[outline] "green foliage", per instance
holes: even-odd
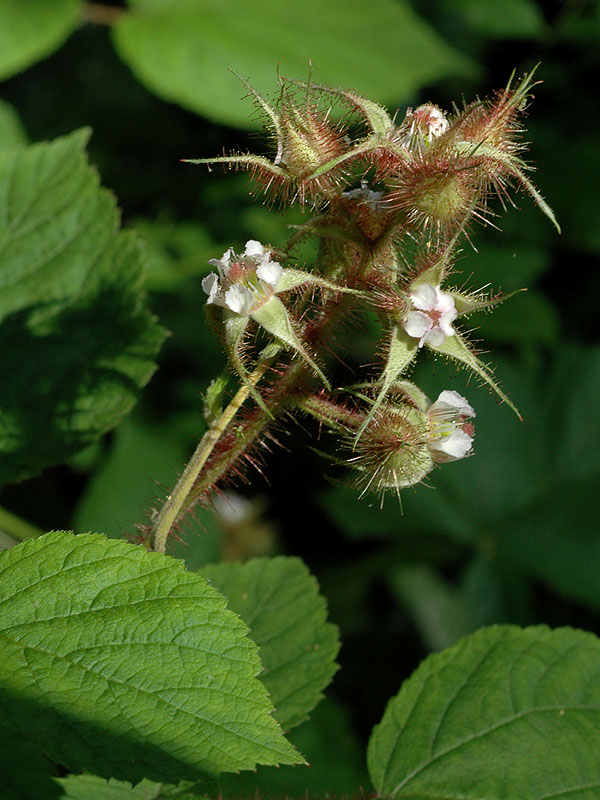
[[[581,800],[592,800],[597,794],[600,779],[598,715],[600,711],[600,643],[595,636],[566,628],[553,631],[541,626],[522,630],[508,626],[481,630],[441,654],[430,656],[403,686],[399,694],[389,704],[380,724],[374,729],[369,745],[369,770],[379,797],[401,798],[484,797],[488,800],[512,797],[528,800],[565,795]]]
[[[472,75],[477,71],[475,65],[446,43],[403,2],[396,0],[374,0],[369,7],[369,24],[365,25],[365,8],[361,0],[330,0],[327,4],[314,0],[307,0],[301,4],[280,2],[276,0],[255,0],[250,11],[244,0],[160,0],[130,0],[130,12],[122,15],[114,29],[114,43],[120,55],[132,68],[139,79],[159,95],[216,121],[242,128],[259,124],[239,100],[244,88],[227,69],[233,69],[245,78],[251,74],[253,86],[261,93],[272,93],[274,65],[279,64],[281,73],[287,76],[305,76],[311,59],[318,69],[319,82],[352,87],[360,93],[394,103],[400,98],[408,98],[417,87],[443,74]]]
[[[194,791],[192,784],[172,785],[167,785],[146,780],[142,781],[135,786],[121,781],[111,780],[107,781],[101,778],[90,775],[71,775],[66,778],[56,781],[63,787],[65,800],[120,800],[158,800],[169,798],[180,800],[194,800],[205,796],[205,792]]]
[[[469,28],[490,37],[511,39],[535,37],[543,31],[544,22],[541,10],[533,0],[497,0],[493,3],[483,3],[478,0],[442,0],[445,11],[462,16]]]
[[[127,706],[110,697],[107,679],[138,669],[136,680],[177,675],[171,661],[156,657],[147,672],[149,638],[167,636],[178,613],[182,629],[206,612],[211,626],[225,614],[247,655],[264,715],[271,709],[260,682],[271,692],[272,719],[304,719],[333,673],[338,636],[324,619],[324,601],[297,558],[206,567],[251,630],[249,634],[211,588],[177,564],[120,542],[93,537],[99,559],[81,567],[86,577],[65,588],[73,568],[49,576],[56,563],[43,539],[1,555],[0,599],[13,592],[4,575],[21,574],[25,590],[11,601],[12,628],[2,623],[2,684],[31,677],[27,697],[0,692],[0,796],[9,800],[157,800],[165,798],[319,796],[370,792],[362,746],[386,701],[429,651],[440,650],[485,624],[570,625],[600,631],[600,541],[594,501],[600,491],[597,308],[600,240],[596,191],[599,175],[597,84],[600,26],[597,3],[542,4],[540,0],[458,0],[297,3],[200,0],[133,0],[108,6],[73,0],[0,0],[0,171],[0,420],[0,481],[5,482],[0,503],[0,546],[54,527],[104,531],[110,537],[131,537],[170,489],[204,427],[202,398],[224,361],[201,313],[207,260],[252,238],[282,248],[302,213],[249,203],[245,178],[178,164],[181,158],[257,148],[273,156],[263,141],[219,125],[253,129],[260,123],[231,67],[272,101],[278,62],[285,77],[306,79],[312,58],[314,82],[357,88],[396,109],[430,100],[449,110],[454,99],[479,97],[541,60],[536,97],[526,120],[535,174],[563,229],[559,238],[528,199],[495,222],[503,233],[472,227],[449,280],[459,291],[491,286],[506,293],[528,287],[492,314],[472,314],[462,328],[477,348],[499,349],[495,376],[525,418],[522,424],[459,370],[431,352],[411,374],[433,399],[443,387],[463,392],[476,410],[475,457],[434,471],[428,482],[384,504],[327,482],[305,438],[337,460],[329,435],[302,419],[302,433],[283,420],[270,441],[252,451],[243,474],[253,485],[240,488],[263,517],[240,530],[200,505],[178,530],[169,547],[193,571],[225,554],[276,552],[299,554],[315,573],[344,643],[333,690],[288,737],[312,768],[285,766],[221,775],[217,785],[181,783],[180,754],[157,747],[153,709],[127,722]],[[483,630],[425,662],[403,686],[371,740],[371,773],[384,796],[421,768],[395,796],[446,797],[592,800],[598,793],[598,710],[568,710],[566,694],[598,707],[597,640],[575,631],[512,627]],[[349,366],[382,364],[387,353],[370,345],[382,331],[367,313],[330,342],[335,356]],[[92,125],[91,158],[118,199],[129,232],[121,233],[113,199],[84,160],[82,133],[28,149],[27,143]],[[83,670],[88,645],[118,631],[126,644]],[[307,664],[320,678],[295,708],[283,696]],[[287,264],[302,270],[319,261],[314,242],[300,235]],[[142,280],[158,320],[173,333],[160,353],[160,368],[140,398],[164,334],[148,314]],[[224,393],[212,393],[212,421],[234,392],[231,376]],[[271,577],[276,590],[252,621],[246,614],[251,597],[264,601]],[[462,745],[430,762],[429,742],[440,749],[457,735]],[[327,639],[318,650],[297,650],[296,627],[308,646],[318,632]],[[477,739],[472,735],[504,711],[506,724]],[[86,591],[103,601],[98,609],[78,615]],[[130,784],[132,770],[171,781]],[[44,608],[68,610],[50,622],[34,605],[43,596]],[[82,657],[76,665],[64,659],[60,647],[74,647]],[[513,720],[509,689],[527,713]],[[189,591],[177,611],[164,600]],[[549,697],[559,711],[535,711]],[[151,594],[144,604],[128,602],[134,593]],[[244,576],[256,583],[243,602]],[[145,653],[128,654],[141,636]],[[27,208],[22,226],[6,226]],[[15,635],[28,643],[16,656]],[[189,658],[191,677],[204,674]],[[93,774],[64,776],[65,768]],[[78,539],[53,533],[65,545]],[[81,555],[73,543],[70,567]],[[278,609],[275,594],[291,600]],[[107,592],[124,604],[109,606]],[[169,564],[163,572],[144,565]]]
[[[97,174],[87,163],[83,149],[89,133],[81,131],[53,142],[0,153],[0,238],[3,244],[0,260],[0,340],[4,354],[0,374],[2,414],[0,418],[0,484],[29,476],[78,452],[120,421],[133,405],[140,390],[154,371],[154,359],[165,333],[146,309],[142,290],[143,270],[140,246],[134,234],[118,231],[118,215],[112,195],[99,187]]]
[[[247,627],[225,607],[227,601],[201,577],[185,572],[181,562],[98,534],[75,536],[68,533],[51,533],[1,554],[2,590],[0,616],[3,644],[2,747],[8,750],[14,737],[27,736],[34,753],[42,753],[76,772],[82,770],[133,782],[146,778],[169,782],[218,774],[222,770],[249,769],[260,763],[302,763],[302,758],[283,738],[265,689],[256,677],[261,668],[257,649],[247,636]],[[20,768],[16,763],[7,777],[9,781]]]
[[[249,628],[252,639],[259,647],[265,673],[261,677],[276,709],[276,717],[284,730],[288,730],[304,721],[322,697],[322,691],[330,682],[337,668],[335,661],[339,648],[337,629],[326,621],[326,602],[318,593],[318,584],[299,559],[289,557],[256,558],[244,564],[221,564],[205,566],[201,571],[219,591],[228,598],[230,608],[240,615]]]
[[[49,3],[45,0],[29,0],[25,3],[14,0],[0,0],[0,79],[3,79],[27,67],[50,53],[61,44],[76,27],[83,5],[82,0],[53,0]]]
[[[0,100],[0,150],[12,148],[26,144],[27,140],[25,132],[14,108],[7,103]]]

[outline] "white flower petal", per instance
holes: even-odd
[[[233,248],[228,248],[223,254],[220,259],[209,259],[208,262],[210,264],[217,267],[222,276],[226,276],[229,270],[231,263],[232,256],[235,254]]]
[[[254,301],[254,296],[250,289],[238,283],[231,286],[226,292],[224,300],[224,305],[232,311],[241,315],[247,316],[249,313]]]
[[[466,457],[471,450],[473,439],[474,438],[458,427],[453,433],[441,437],[430,442],[429,446],[430,450],[437,451],[445,456],[444,460],[456,460]]]
[[[444,315],[450,312],[454,312],[456,316],[455,302],[452,295],[439,289],[439,287],[436,287],[436,310],[441,311]]]
[[[202,280],[202,287],[208,296],[207,303],[210,304],[215,302],[215,299],[219,289],[219,278],[215,273],[211,273]]]
[[[456,415],[472,418],[476,416],[476,413],[467,400],[457,392],[452,390],[443,390],[440,394],[436,401],[429,407],[429,413],[439,411],[444,413],[451,412]]]
[[[428,284],[424,284],[417,287],[410,295],[411,300],[415,308],[425,311],[433,310],[437,308],[437,302],[438,300],[436,288]]]
[[[264,246],[259,242],[255,240],[250,240],[246,242],[245,248],[244,255],[253,257],[260,256],[264,256]]]
[[[257,277],[274,287],[276,287],[281,277],[283,269],[278,262],[263,262],[258,267],[256,271]]]
[[[433,328],[433,322],[429,316],[421,311],[413,311],[408,314],[403,324],[404,329],[409,336],[420,339],[426,335]]]
[[[423,338],[423,343],[435,347],[441,346],[444,342],[449,334],[448,334],[438,325],[434,325],[431,329]],[[452,329],[450,329],[450,336],[454,333]]]

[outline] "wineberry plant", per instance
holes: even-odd
[[[365,502],[373,495],[382,515],[409,490],[420,492],[459,459],[476,458],[477,398],[483,387],[498,396],[497,416],[520,413],[470,330],[472,315],[493,311],[510,296],[460,274],[462,252],[476,246],[478,228],[490,225],[520,190],[559,228],[553,212],[530,180],[523,126],[535,83],[532,72],[489,97],[443,110],[430,101],[397,115],[353,91],[280,77],[274,102],[244,84],[265,122],[269,154],[238,152],[188,161],[249,172],[254,192],[271,210],[296,205],[305,215],[282,246],[253,238],[215,255],[201,283],[207,319],[227,358],[227,372],[214,377],[203,398],[206,430],[178,481],[137,524],[137,540],[110,539],[101,532],[33,535],[0,553],[0,798],[77,799],[228,797],[224,774],[291,765],[307,770],[312,757],[288,737],[289,730],[306,725],[338,669],[339,638],[316,580],[298,557],[283,555],[205,565],[196,573],[166,551],[191,513],[218,505],[223,515],[238,502],[229,491],[241,481],[258,480],[272,449],[289,428],[313,419],[322,436],[315,442],[335,481],[348,483]],[[133,232],[120,230],[115,203],[85,159],[86,130],[53,141],[0,151],[0,266],[3,322],[17,346],[3,355],[8,398],[0,414],[4,482],[25,478],[78,453],[122,420],[151,376],[165,331],[149,311],[142,291],[144,251]],[[595,635],[570,628],[495,626],[482,628],[426,659],[400,687],[370,735],[366,758],[370,785],[355,785],[355,796],[424,800],[538,800],[563,797],[591,800],[600,794],[600,645]],[[412,378],[416,363],[429,356],[449,361],[475,378],[469,398],[443,384],[431,396]],[[343,343],[360,326],[373,334],[364,364],[348,365]],[[369,652],[364,652],[364,681],[370,681]]]

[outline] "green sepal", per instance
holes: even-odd
[[[264,157],[250,154],[233,154],[229,156],[195,159],[182,159],[182,163],[201,164],[207,164],[207,165],[219,163],[228,164],[232,166],[258,167],[268,170],[275,176],[279,178],[289,178],[288,172],[277,166]]]
[[[482,310],[488,310],[502,303],[520,292],[527,291],[525,288],[520,288],[508,294],[498,295],[493,297],[482,292],[474,292],[469,294],[465,294],[452,289],[444,289],[444,292],[452,296],[459,317],[467,315]]]
[[[501,150],[485,142],[476,144],[461,142],[456,147],[469,155],[476,155],[490,158],[495,160],[506,167],[519,182],[525,191],[529,194],[540,209],[550,220],[560,234],[561,228],[552,209],[523,171],[527,166],[522,159]]]
[[[433,263],[418,274],[410,283],[410,292],[422,285],[440,286],[450,270],[455,253],[456,245],[466,226],[474,205],[472,203],[465,217],[465,218],[452,238],[444,247],[439,256]]]
[[[405,380],[396,382],[393,388],[402,393],[421,411],[425,413],[431,404],[431,402],[425,393],[413,383],[407,380]]]
[[[396,326],[392,329],[387,361],[378,383],[381,387],[378,395],[364,421],[358,430],[355,441],[359,439],[366,428],[371,421],[392,386],[408,367],[415,357],[418,351],[418,340],[407,335],[402,327]]]
[[[384,107],[353,92],[326,86],[311,84],[310,88],[326,93],[333,94],[344,99],[361,113],[375,135],[385,138],[394,127],[393,121]],[[302,87],[306,88],[308,84],[294,80],[293,83]]]
[[[337,292],[355,294],[360,295],[365,293],[361,291],[341,286],[325,279],[318,275],[291,268],[285,268],[277,285],[277,291],[280,292],[293,289],[304,284],[310,284],[320,286]]]
[[[245,315],[241,315],[227,309],[223,310],[223,335],[225,346],[229,361],[231,365],[242,381],[249,389],[251,395],[258,405],[264,411],[272,418],[272,415],[259,393],[252,384],[249,379],[249,373],[244,364],[241,355],[241,351],[244,335],[248,326],[250,318]]]
[[[443,344],[438,346],[426,345],[432,351],[439,353],[463,364],[470,369],[492,388],[505,403],[511,408],[521,421],[522,417],[516,407],[499,387],[497,383],[493,380],[491,372],[485,364],[475,356],[466,343],[459,334],[455,332],[455,334],[446,338]]]
[[[273,295],[268,301],[257,310],[253,312],[250,316],[269,333],[288,346],[298,354],[313,370],[323,382],[327,388],[331,388],[329,382],[319,366],[309,354],[293,328],[286,308],[277,296]]]
[[[206,422],[209,427],[221,416],[223,408],[223,401],[228,378],[227,374],[223,373],[211,381],[205,393],[203,411]]]

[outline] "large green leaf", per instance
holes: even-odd
[[[26,0],[0,0],[0,80],[8,77],[29,66],[58,48],[77,25],[83,4],[82,0]]]
[[[0,747],[10,751],[12,739],[26,737],[34,754],[39,752],[75,772],[84,771],[135,783],[143,778],[174,783],[180,780],[195,780],[227,770],[250,769],[258,764],[299,763],[303,760],[282,735],[265,688],[256,677],[261,668],[257,646],[248,638],[246,625],[226,607],[226,600],[202,577],[186,571],[182,562],[119,540],[109,540],[98,534],[75,535],[56,531],[0,554],[0,632],[1,648]]]
[[[261,677],[276,708],[276,717],[285,730],[303,722],[322,697],[321,692],[329,683],[337,668],[334,660],[340,647],[336,627],[326,621],[326,602],[319,594],[317,583],[300,559],[287,557],[253,559],[243,565],[238,563],[211,565],[202,568],[202,573],[229,599],[229,607],[238,613],[250,628],[250,635],[259,648],[265,672]]]
[[[367,4],[360,0],[304,0],[300,3],[286,3],[279,0],[254,0],[250,9],[244,0],[129,0],[131,11],[119,17],[114,33],[116,49],[142,82],[162,97],[179,103],[216,121],[244,128],[257,126],[259,122],[250,105],[239,102],[245,90],[228,68],[249,79],[257,90],[270,96],[274,90],[277,64],[285,77],[305,79],[311,58],[319,82],[347,86],[380,101],[394,103],[411,98],[420,86],[450,74],[474,74],[474,65],[446,43],[401,0],[374,0]]]
[[[463,798],[482,800],[538,800],[568,796],[569,800],[595,800],[600,791],[600,641],[593,635],[566,628],[552,631],[543,626],[525,629],[504,626],[484,629],[464,639],[450,649],[427,658],[389,704],[381,722],[373,731],[368,753],[370,775],[380,796],[418,800],[445,800]]]
[[[153,359],[165,335],[145,307],[142,289],[143,268],[140,244],[131,232],[119,232],[119,218],[112,195],[99,187],[97,174],[87,163],[84,148],[88,132],[81,131],[67,137],[28,148],[0,152],[0,342],[3,355],[0,370],[0,484],[31,475],[80,450],[125,417],[154,370]]]

